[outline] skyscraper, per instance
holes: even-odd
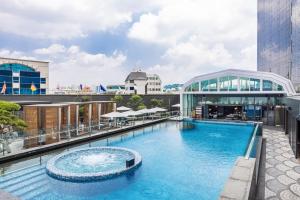
[[[276,73],[285,77],[291,80],[296,90],[300,93],[300,0],[258,0],[258,34],[257,65],[259,71],[266,71]]]

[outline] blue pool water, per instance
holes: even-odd
[[[237,157],[244,155],[254,127],[249,124],[228,124],[196,122],[166,122],[155,126],[137,130],[121,137],[116,137],[106,140],[93,141],[90,146],[101,146],[105,145],[123,147],[135,150],[141,154],[143,161],[142,166],[130,174],[109,180],[100,182],[84,183],[73,183],[56,180],[48,176],[45,171],[45,167],[40,165],[29,168],[0,177],[0,188],[5,190],[24,199],[40,199],[47,200],[51,199],[68,200],[98,200],[102,199],[117,200],[154,200],[152,199],[192,200],[196,199],[203,200],[211,200],[218,199],[219,195],[222,190]],[[80,148],[88,145],[82,145],[77,148]]]

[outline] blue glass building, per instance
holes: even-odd
[[[43,76],[41,72],[36,68],[34,68],[25,64],[8,62],[0,64],[0,90],[2,93],[2,95],[42,95],[47,93],[47,77]]]
[[[299,93],[300,89],[300,15],[300,0],[258,0],[258,41],[257,62],[258,70],[276,73],[291,80],[295,88]]]

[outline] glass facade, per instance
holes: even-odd
[[[273,92],[278,91],[283,91],[283,86],[269,80],[262,80],[255,78],[248,77],[226,76],[221,76],[223,77],[206,80],[202,80],[199,82],[195,82],[191,83],[188,87],[186,87],[184,91],[187,92],[199,92],[197,91],[206,92],[213,92],[217,91],[226,92],[237,92],[239,91],[244,92],[251,91],[249,92],[262,91],[269,91]]]
[[[4,64],[0,64],[0,89],[3,93],[1,94],[13,95],[17,95],[21,94],[32,95],[46,94],[46,90],[45,88],[41,88],[41,84],[46,84],[46,78],[42,78],[40,72],[35,71],[34,69],[28,66],[20,64],[14,63],[8,63]],[[4,90],[3,87],[7,87]]]
[[[291,80],[295,88],[299,93],[300,89],[300,17],[299,19],[300,11],[300,0],[258,0],[258,37],[257,62],[258,70],[261,71],[273,72]]]

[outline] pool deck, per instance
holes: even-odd
[[[283,130],[275,127],[271,127],[265,126],[263,130],[263,135],[266,140],[266,153],[265,157],[266,159],[265,166],[263,166],[265,171],[264,176],[265,183],[264,192],[264,199],[269,200],[300,200],[300,160],[294,158],[294,155],[288,141],[288,138],[283,131]]]

